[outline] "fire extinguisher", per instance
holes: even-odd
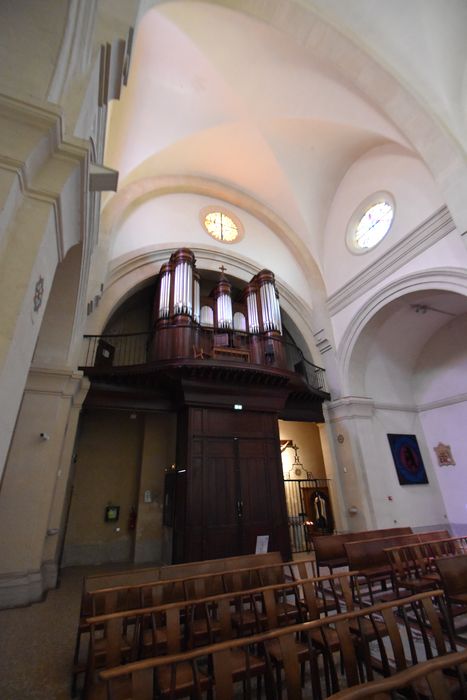
[[[133,505],[130,509],[130,511],[128,521],[128,530],[131,531],[135,530],[136,528],[137,513],[136,509]]]

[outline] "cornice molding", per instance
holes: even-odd
[[[37,138],[24,159],[16,158],[10,154],[0,153],[0,168],[15,174],[22,195],[30,199],[52,206],[56,232],[58,259],[62,261],[67,252],[64,239],[63,223],[67,218],[64,210],[63,191],[73,169],[80,168],[80,209],[82,213],[82,220],[75,223],[80,228],[75,239],[83,240],[86,230],[86,208],[89,171],[89,155],[90,147],[87,141],[73,137],[64,137],[63,116],[58,106],[16,99],[4,94],[0,94],[0,116],[14,124],[13,132],[20,141],[21,125],[34,128],[38,131]]]
[[[403,404],[375,401],[374,404],[374,410],[415,413],[420,414],[428,411],[448,407],[460,403],[467,403],[467,392],[456,395],[421,404]],[[351,400],[347,398],[327,403],[332,411],[336,405],[339,409],[343,403]],[[357,404],[362,400],[356,399]]]
[[[467,393],[463,393],[457,395],[422,404],[417,407],[418,412],[422,413],[425,412],[454,405],[460,403],[467,403]]]
[[[330,314],[334,315],[359,298],[365,293],[370,291],[377,284],[381,283],[390,275],[400,269],[404,265],[453,231],[456,227],[446,206],[443,206],[430,217],[413,230],[403,239],[393,246],[365,270],[360,273],[327,298],[327,306]]]
[[[88,378],[84,376],[82,372],[71,368],[61,368],[31,367],[24,392],[52,396],[56,396],[60,398],[72,399],[74,404],[77,402],[81,404],[85,397],[90,385]]]
[[[368,419],[373,417],[375,409],[375,404],[371,398],[365,397],[348,396],[332,401],[326,401],[325,404],[327,414],[331,423],[338,422],[345,419],[362,418]]]

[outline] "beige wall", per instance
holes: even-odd
[[[128,520],[130,508],[137,505],[138,490],[144,422],[142,416],[122,411],[88,410],[82,416],[78,443],[74,485],[64,550],[63,565],[102,563],[112,561],[130,561],[133,556],[133,545],[134,533],[128,531]],[[120,517],[117,523],[104,522],[105,506],[110,505],[120,505]],[[131,420],[130,415],[137,415]]]
[[[156,562],[161,560],[163,496],[165,469],[175,461],[176,429],[176,414],[144,414],[135,412],[89,409],[83,413],[76,450],[77,454],[73,492],[64,550],[63,565],[94,564],[115,561]],[[110,504],[120,506],[120,517],[118,523],[106,523],[104,519],[105,507]],[[131,532],[127,527],[131,507],[137,507],[136,529]],[[149,498],[145,502],[146,491]]]
[[[279,432],[281,440],[290,440],[299,448],[298,455],[299,459],[302,464],[305,471],[312,472],[313,478],[326,478],[320,435],[317,424],[308,422],[279,421]],[[282,462],[285,475],[290,470],[294,461],[295,453],[292,448],[287,448],[282,454]]]
[[[135,548],[135,562],[145,562],[162,560],[162,547],[163,529],[162,524],[165,471],[175,461],[176,441],[176,414],[147,414],[145,418],[145,427],[141,467],[141,475],[139,491],[138,515]],[[147,492],[148,502],[144,500]]]

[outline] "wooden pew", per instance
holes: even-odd
[[[345,567],[349,565],[346,551],[344,546],[346,542],[359,541],[397,535],[412,534],[412,528],[407,527],[394,528],[364,531],[334,535],[325,535],[312,537],[312,541],[316,557],[317,572],[320,574],[320,567],[328,567],[332,573],[334,568]]]
[[[325,644],[332,630],[337,634],[341,650],[345,685],[350,687],[374,678],[375,668],[385,675],[403,670],[409,665],[419,664],[432,656],[445,657],[454,646],[447,647],[433,602],[443,595],[440,590],[406,598],[400,601],[383,603],[366,609],[285,627],[259,634],[220,642],[170,656],[152,658],[101,671],[100,678],[109,692],[108,698],[122,684],[129,684],[125,696],[129,700],[150,700],[161,669],[165,669],[165,675],[175,680],[171,687],[167,688],[165,694],[156,693],[156,697],[175,697],[176,668],[180,664],[186,664],[192,673],[191,686],[195,688],[196,667],[199,673],[208,671],[205,692],[214,690],[217,700],[224,700],[233,697],[235,678],[232,652],[243,651],[255,645],[264,659],[270,658],[269,649],[280,648],[282,663],[281,667],[289,700],[301,700],[300,667],[303,661],[302,647],[297,646],[296,639],[299,634],[304,643],[312,671],[313,696],[321,697],[322,675],[319,671],[313,637],[317,635]],[[374,624],[375,619],[384,620],[385,645],[380,639],[371,651],[369,641],[363,641],[364,647],[358,661],[352,628],[358,628],[364,619]],[[399,626],[401,613],[406,619],[412,614],[414,620],[429,620],[430,630],[415,624],[404,627],[410,643],[401,645]],[[332,693],[341,690],[342,681],[337,667],[338,658],[329,653],[326,657],[332,681]],[[262,671],[270,688],[275,681],[272,672],[272,664],[266,663]],[[243,694],[251,697],[251,679],[248,675],[239,678],[244,681]],[[99,685],[86,700],[94,700],[98,697]],[[415,643],[420,635],[423,643]],[[134,689],[139,683],[140,692]],[[434,642],[435,648],[431,647],[430,640]]]

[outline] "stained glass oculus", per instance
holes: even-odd
[[[220,211],[212,211],[207,213],[204,220],[204,225],[208,233],[217,240],[223,242],[233,242],[239,235],[238,227],[234,221],[226,214]]]
[[[388,233],[394,218],[394,206],[390,197],[384,197],[377,201],[373,198],[366,202],[366,206],[362,205],[352,219],[348,231],[347,241],[352,251],[359,253],[365,252],[376,246]]]

